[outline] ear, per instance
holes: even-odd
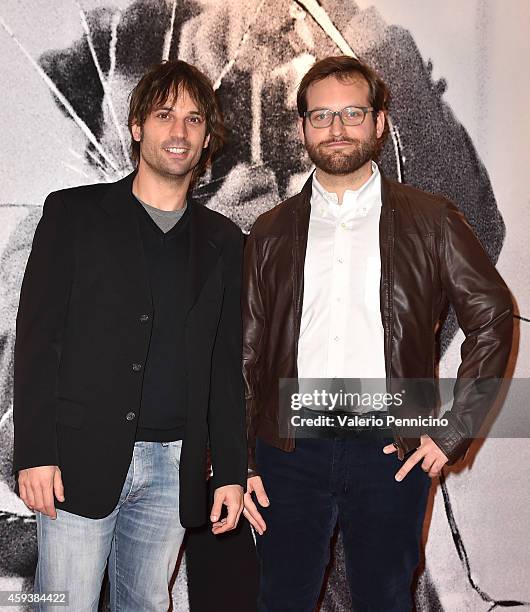
[[[376,133],[378,140],[382,136],[384,129],[386,121],[386,117],[384,111],[379,111],[376,118]]]
[[[133,138],[136,142],[140,142],[141,140],[142,134],[142,130],[141,126],[135,123],[136,124],[132,124],[131,129],[132,134]]]
[[[206,149],[208,147],[210,140],[210,134],[207,134],[204,141],[203,145],[203,149]]]
[[[304,123],[304,119],[303,117],[299,117],[297,123],[297,129],[298,135],[303,145],[304,144],[305,146],[305,140]]]

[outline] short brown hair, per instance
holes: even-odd
[[[354,57],[342,55],[328,57],[316,62],[304,76],[299,85],[297,95],[297,107],[299,116],[303,118],[307,108],[307,92],[310,85],[331,76],[343,81],[359,75],[364,78],[369,87],[369,103],[374,109],[373,114],[374,123],[378,112],[387,113],[390,99],[389,89],[376,72],[366,64]],[[388,125],[385,121],[385,129],[380,139],[381,143],[385,138],[388,131]]]
[[[129,102],[128,127],[131,134],[131,152],[134,162],[138,165],[140,158],[140,144],[132,136],[132,124],[143,126],[150,112],[157,106],[164,103],[171,98],[176,98],[184,90],[188,93],[206,119],[206,134],[210,136],[209,144],[202,152],[200,159],[192,174],[192,185],[196,182],[210,164],[213,158],[223,146],[225,133],[222,116],[214,90],[208,77],[192,65],[180,60],[173,60],[153,65],[149,70],[140,80],[130,95]]]

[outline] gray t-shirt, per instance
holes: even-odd
[[[166,233],[174,227],[182,217],[187,207],[187,203],[186,201],[183,208],[173,211],[167,211],[159,209],[150,205],[138,198],[136,198],[142,205],[146,211],[161,230]]]

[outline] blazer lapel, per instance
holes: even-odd
[[[125,281],[137,308],[144,312],[152,310],[152,301],[147,269],[138,222],[135,209],[139,204],[132,192],[132,184],[135,174],[133,173],[113,184],[100,202],[100,206],[108,214],[108,225],[109,247],[118,266],[121,282]]]
[[[218,242],[215,228],[211,224],[208,212],[204,210],[203,205],[195,202],[190,198],[187,203],[190,208],[190,250],[187,304],[186,313],[191,310],[198,298],[204,284],[216,263],[222,250]]]

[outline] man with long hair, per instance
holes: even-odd
[[[39,556],[35,583],[36,610],[50,602],[44,596],[52,591],[67,591],[69,608],[77,612],[97,610],[104,570],[108,559],[112,610],[163,611],[170,606],[169,584],[186,527],[205,524],[206,445],[211,449],[215,493],[210,518],[215,535],[235,529],[240,515],[246,478],[246,456],[241,349],[240,280],[243,242],[240,230],[231,221],[193,201],[188,191],[223,144],[223,120],[210,81],[194,67],[180,60],[157,64],[143,76],[130,96],[129,126],[135,171],[120,181],[58,191],[49,195],[34,239],[21,290],[15,350],[14,414],[15,436],[14,462],[21,498],[37,515]]]

